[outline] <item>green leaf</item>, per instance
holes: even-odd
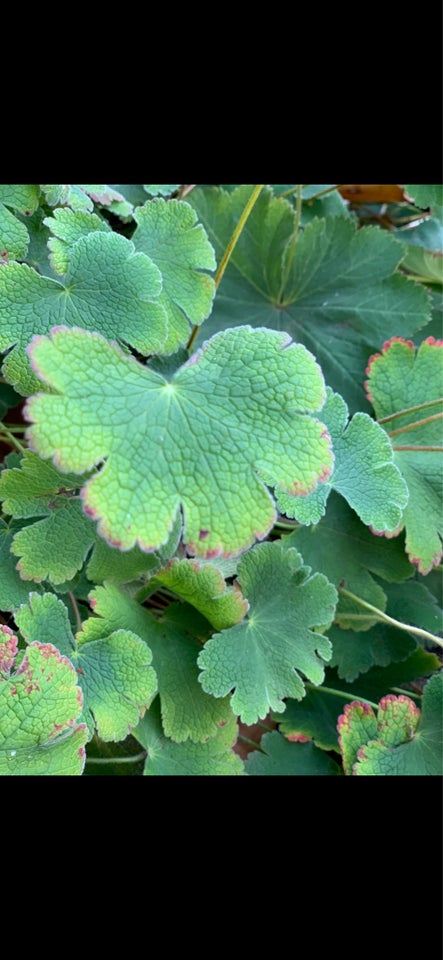
[[[55,585],[71,579],[82,566],[87,555],[97,539],[94,525],[84,513],[76,491],[79,485],[79,478],[72,475],[63,475],[51,464],[45,463],[34,453],[26,451],[19,468],[7,469],[2,472],[0,479],[0,500],[4,501],[3,508],[6,513],[18,518],[42,517],[44,518],[15,532],[11,549],[13,554],[20,558],[17,567],[23,579],[41,581],[49,578]]]
[[[157,350],[166,337],[167,323],[163,307],[156,301],[161,289],[161,276],[157,268],[144,254],[135,252],[133,243],[117,233],[96,232],[80,238],[73,247],[69,267],[64,284],[40,275],[25,264],[11,263],[0,268],[0,314],[2,321],[0,336],[0,351],[11,350],[3,364],[4,376],[23,394],[29,394],[41,385],[30,370],[25,350],[33,334],[46,333],[56,324],[75,325],[99,331],[110,337],[116,337],[143,353],[148,354]]]
[[[132,238],[136,248],[150,257],[161,271],[163,286],[159,301],[165,309],[168,319],[168,338],[162,349],[162,353],[171,353],[188,340],[190,332],[190,324],[200,324],[210,313],[215,292],[214,280],[209,274],[216,266],[214,251],[201,224],[197,224],[197,218],[194,209],[186,202],[161,200],[148,201],[133,213],[138,226]]]
[[[384,430],[365,413],[356,413],[348,424],[348,408],[342,398],[328,387],[326,403],[322,410],[322,422],[326,425],[332,441],[334,456],[334,469],[329,481],[320,485],[308,496],[291,498],[276,488],[275,493],[280,511],[290,517],[294,517],[304,524],[316,523],[323,516],[330,491],[334,489],[343,496],[366,525],[371,525],[378,531],[392,531],[399,526],[408,497],[407,487],[398,469],[392,461],[393,455],[391,445]]]
[[[75,212],[67,208],[57,208],[52,217],[46,217],[43,222],[51,231],[53,235],[48,242],[48,247],[51,252],[50,263],[57,274],[66,274],[69,266],[70,257],[75,243],[82,237],[94,232],[112,232],[108,222],[94,214],[81,211]]]
[[[23,522],[11,521],[8,525],[4,520],[0,519],[0,607],[1,611],[12,611],[27,600],[29,592],[29,583],[23,581],[16,567],[16,558],[10,552],[14,536],[25,526]]]
[[[129,216],[132,211],[132,204],[127,202],[122,194],[104,184],[94,184],[90,185],[40,185],[49,206],[64,205],[70,206],[75,211],[93,211],[94,201],[122,216]]]
[[[443,185],[429,185],[406,185],[405,190],[408,195],[415,203],[415,205],[423,209],[434,206],[441,207],[443,204]]]
[[[27,253],[25,258],[25,262],[43,276],[58,279],[57,275],[53,269],[49,259],[49,253],[48,244],[51,234],[44,222],[45,217],[48,211],[45,207],[39,207],[32,216],[17,214],[17,218],[26,228],[29,238],[29,243]]]
[[[202,673],[200,679],[204,690],[219,698],[234,690],[231,703],[233,712],[240,715],[244,723],[251,724],[266,716],[270,708],[281,714],[285,708],[283,697],[303,698],[305,690],[302,674],[318,686],[324,680],[324,661],[330,660],[331,646],[327,638],[312,629],[333,620],[337,596],[335,588],[320,573],[311,574],[310,568],[302,565],[302,558],[296,550],[284,551],[280,543],[268,543],[257,546],[243,557],[237,570],[242,591],[249,601],[250,609],[245,621],[217,634],[206,643],[198,659]]]
[[[443,676],[441,672],[429,680],[424,690],[421,717],[414,704],[406,697],[394,698],[386,697],[380,704],[378,715],[378,740],[361,745],[354,771],[355,775],[443,776]]]
[[[12,674],[18,643],[8,626],[0,625],[0,647],[7,650],[0,655],[4,670],[0,676],[0,775],[81,775],[85,760],[86,726],[77,722],[82,708],[82,693],[78,686],[75,670],[69,660],[50,643],[33,642],[27,649],[19,666]]]
[[[428,337],[417,350],[411,342],[396,338],[385,343],[381,354],[374,354],[368,362],[366,389],[377,416],[390,436],[395,453],[395,461],[409,488],[409,500],[404,512],[403,523],[406,529],[406,549],[412,563],[418,564],[418,571],[424,574],[440,563],[442,552],[441,538],[443,534],[441,503],[442,450],[441,406],[443,375],[443,341]],[[408,413],[401,413],[419,407]],[[429,406],[434,399],[435,405]]]
[[[259,775],[274,776],[292,776],[339,775],[341,771],[339,765],[330,757],[320,750],[313,743],[292,743],[276,731],[263,735],[261,743],[264,752],[256,751],[250,753],[245,765],[246,774],[255,776]]]
[[[174,610],[170,607],[161,621],[156,621],[152,615],[122,591],[109,583],[91,592],[91,603],[95,616],[84,623],[82,632],[77,640],[86,647],[90,642],[114,630],[125,628],[131,630],[147,643],[153,654],[153,666],[156,672],[161,703],[162,719],[166,736],[180,743],[186,740],[201,741],[214,736],[220,723],[225,723],[231,715],[229,700],[218,701],[206,694],[198,681],[197,655],[201,650],[201,643],[192,632],[192,622],[188,614],[192,608],[184,607],[184,623],[174,621]]]
[[[39,201],[39,189],[37,185],[0,184],[0,203],[4,204],[23,214],[29,216],[37,209]]]
[[[179,188],[180,184],[166,185],[143,185],[143,188],[149,195],[154,196],[160,195],[164,197],[164,196],[168,196],[174,192]]]
[[[231,626],[243,618],[248,608],[248,604],[238,588],[227,587],[222,574],[214,565],[210,564],[201,565],[191,560],[174,558],[166,567],[158,571],[152,581],[153,590],[162,585],[167,587],[175,593],[182,599],[188,601],[202,613],[217,630],[223,629]]]
[[[393,335],[410,336],[430,320],[427,291],[395,272],[403,253],[394,237],[375,226],[358,230],[349,217],[331,217],[312,222],[298,235],[293,262],[285,288],[281,294],[284,256],[294,229],[294,212],[287,200],[274,198],[269,190],[262,190],[234,250],[217,292],[211,317],[205,322],[205,335],[246,322],[254,326],[264,326],[286,331],[315,354],[328,384],[345,398],[352,412],[369,409],[362,386],[368,346],[376,348],[380,342]],[[215,189],[194,189],[188,198],[206,229],[219,262],[251,193],[251,185],[243,185],[231,194]]]
[[[389,691],[405,684],[414,682],[417,678],[428,677],[441,667],[440,659],[434,654],[426,653],[420,645],[407,659],[402,662],[391,663],[384,667],[373,666],[367,673],[361,674],[354,682],[349,683],[338,677],[336,668],[327,668],[325,675],[325,686],[346,693],[346,700],[364,698],[375,703]],[[405,690],[406,695],[409,690]]]
[[[332,491],[329,498],[325,517],[314,528],[301,527],[281,540],[285,548],[294,547],[302,553],[306,563],[325,575],[336,586],[342,585],[362,599],[384,611],[386,606],[386,596],[382,586],[373,579],[371,573],[391,582],[401,581],[412,576],[413,568],[405,556],[403,539],[383,540],[377,537],[363,524],[342,498]],[[368,630],[374,623],[374,616],[351,600],[341,594],[336,614],[336,620],[343,627],[349,629]]]
[[[404,584],[386,585],[385,590],[388,597],[387,613],[396,619],[422,628],[437,635],[442,629],[443,617],[443,611],[437,600],[428,588],[430,584],[425,584],[413,581]],[[441,576],[437,573],[441,582]]]
[[[339,752],[337,726],[337,719],[349,699],[346,693],[341,697],[327,691],[322,686],[317,689],[308,690],[304,699],[300,702],[290,699],[286,702],[286,709],[283,719],[277,715],[273,718],[278,722],[280,731],[289,739],[296,736],[304,736],[313,740],[318,747],[324,750]]]
[[[90,740],[95,726],[102,740],[123,740],[138,722],[156,693],[156,675],[150,664],[152,657],[151,652],[145,643],[131,631],[123,629],[112,632],[100,639],[78,647],[72,634],[65,605],[52,594],[38,595],[30,594],[28,605],[22,606],[15,616],[16,622],[24,637],[31,642],[37,637],[48,636],[58,641],[57,647],[68,655],[78,673],[78,682],[83,692],[84,706],[82,717],[88,727]]]
[[[29,235],[25,226],[0,202],[0,265],[3,265],[1,261],[12,260],[21,260],[25,259],[29,241]]]
[[[405,255],[401,267],[419,276],[427,278],[431,282],[443,283],[443,224],[436,216],[420,222],[416,227],[398,230],[394,235],[404,246]]]
[[[163,731],[158,704],[156,700],[151,708],[132,733],[147,751],[147,758],[144,772],[145,776],[215,776],[242,775],[244,772],[241,758],[231,749],[237,738],[237,727],[234,716],[219,726],[218,733],[205,743],[194,743],[178,744],[167,738]]]
[[[190,553],[207,558],[237,553],[268,534],[276,519],[274,503],[263,483],[278,483],[290,493],[309,492],[319,480],[327,479],[332,465],[329,438],[322,423],[308,415],[309,410],[318,410],[324,398],[324,382],[314,358],[300,345],[290,344],[287,335],[247,327],[218,334],[184,364],[170,381],[123,354],[116,345],[107,343],[99,334],[59,327],[50,338],[36,337],[29,349],[34,369],[55,394],[40,394],[27,402],[26,415],[34,424],[27,433],[32,447],[44,458],[52,456],[58,469],[84,472],[107,457],[107,465],[84,486],[82,495],[87,513],[99,521],[98,533],[111,543],[127,550],[137,542],[143,550],[153,551],[166,541],[181,505],[184,513],[184,538]]]
[[[443,709],[443,675],[441,671],[429,680],[424,691],[421,713],[411,699],[403,695],[396,697],[389,694],[380,701],[376,719],[373,709],[367,705],[355,702],[345,707],[344,713],[338,720],[339,736],[345,773],[357,775],[412,775],[416,776],[429,775],[441,776],[443,772],[442,758],[443,754]]]
[[[329,638],[332,644],[333,650],[330,667],[338,667],[338,676],[351,683],[359,674],[364,673],[374,666],[386,666],[391,663],[406,660],[417,647],[417,640],[402,630],[396,629],[382,623],[378,623],[370,629],[364,632],[358,632],[358,620],[354,620],[354,630],[342,629],[336,626],[332,627],[329,632]],[[405,592],[414,585],[409,583],[401,586]]]

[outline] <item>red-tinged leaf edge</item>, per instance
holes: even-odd
[[[1,673],[9,673],[13,666],[17,653],[18,641],[17,637],[7,625],[1,624],[0,627],[0,669]],[[0,683],[2,678],[0,676]]]
[[[371,374],[374,363],[378,362],[389,350],[394,343],[402,343],[413,351],[418,349],[413,341],[397,336],[395,336],[384,342],[381,353],[374,354],[369,357],[368,364],[365,371],[368,376]],[[437,339],[433,336],[429,336],[419,346],[426,344],[437,347],[443,347],[443,339]],[[373,398],[370,389],[370,384],[369,380],[364,382],[364,386],[369,402],[373,405]]]

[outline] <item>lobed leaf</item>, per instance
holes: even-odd
[[[85,760],[86,726],[78,721],[82,706],[82,695],[73,666],[51,643],[32,642],[27,649],[17,669],[13,673],[17,647],[16,639],[8,626],[0,625],[0,658],[3,668],[0,678],[0,775],[81,775]]]
[[[412,563],[418,564],[419,573],[426,573],[441,561],[443,528],[441,508],[442,442],[441,412],[443,373],[443,341],[428,337],[417,350],[412,342],[395,337],[384,344],[381,354],[375,354],[370,358],[367,369],[368,379],[365,386],[378,418],[391,437],[395,454],[394,459],[408,487],[409,498],[399,530],[404,526],[406,530],[406,549]],[[429,406],[429,402],[434,400],[436,405]]]
[[[408,337],[424,326],[430,318],[428,296],[425,289],[395,272],[402,256],[402,249],[393,236],[377,227],[358,229],[350,218],[333,216],[315,220],[298,234],[292,265],[284,282],[286,259],[294,228],[294,211],[286,200],[273,197],[270,190],[264,189],[258,198],[234,250],[217,292],[211,316],[204,324],[207,336],[218,330],[244,323],[245,315],[251,325],[286,331],[315,354],[327,382],[344,397],[352,412],[369,409],[362,386],[368,345],[375,348],[382,340],[395,335]],[[251,193],[251,185],[243,185],[230,194],[215,188],[193,190],[188,199],[206,230],[219,262]]]
[[[246,620],[215,635],[207,641],[197,663],[202,671],[200,679],[204,690],[216,697],[223,697],[233,690],[231,704],[233,712],[240,715],[244,723],[251,724],[266,716],[270,709],[280,713],[285,710],[284,697],[302,698],[306,692],[301,674],[317,685],[324,680],[324,662],[331,658],[331,646],[327,638],[312,629],[333,620],[337,596],[336,590],[325,577],[303,566],[300,554],[295,549],[284,551],[280,543],[266,543],[255,547],[243,557],[237,569],[242,592],[249,602],[250,607]]]
[[[50,253],[50,263],[57,274],[66,274],[69,266],[70,257],[76,242],[82,237],[94,232],[111,232],[111,228],[107,221],[95,214],[83,211],[73,211],[68,208],[57,208],[54,212],[53,216],[44,218],[43,222],[51,231],[53,235],[48,242]]]
[[[157,299],[161,289],[161,276],[157,268],[144,254],[135,252],[133,243],[117,233],[108,233],[100,231],[79,238],[72,249],[69,266],[64,283],[40,275],[25,264],[11,263],[0,268],[0,350],[9,352],[3,364],[4,375],[20,393],[27,395],[38,389],[41,385],[30,369],[25,350],[34,334],[44,334],[56,325],[79,326],[100,332],[109,337],[115,337],[145,354],[156,351],[167,337],[167,315]]]
[[[168,565],[158,571],[152,581],[153,588],[157,589],[159,585],[166,586],[184,600],[190,603],[206,617],[215,629],[220,630],[231,626],[243,618],[248,608],[248,604],[238,588],[228,587],[221,572],[212,564],[201,565],[191,560],[174,558]]]
[[[25,225],[12,214],[3,203],[0,203],[0,262],[10,260],[21,260],[25,259],[29,242],[29,235]]]
[[[154,202],[148,201],[133,212],[137,227],[132,238],[136,248],[150,257],[161,271],[163,286],[159,301],[164,307],[168,320],[168,337],[162,348],[162,353],[171,353],[188,340],[190,332],[190,324],[200,324],[210,313],[215,292],[215,281],[208,273],[216,268],[214,252],[202,225],[198,224],[195,212],[189,204],[181,201],[159,199]]]
[[[280,511],[304,524],[317,523],[324,514],[329,494],[332,488],[343,496],[365,524],[374,526],[378,531],[394,531],[402,520],[402,513],[408,499],[408,489],[398,469],[393,462],[392,447],[384,430],[365,413],[356,413],[348,423],[348,408],[343,398],[328,387],[326,402],[321,415],[331,437],[334,455],[334,470],[328,481],[303,498],[290,498],[276,487],[275,494]]]
[[[15,617],[17,625],[25,638],[31,643],[38,637],[49,636],[70,659],[78,675],[78,682],[83,693],[84,705],[82,719],[87,725],[90,740],[95,728],[103,740],[123,740],[138,722],[156,693],[156,677],[151,665],[152,654],[146,644],[130,630],[119,630],[110,632],[104,637],[80,648],[73,637],[65,604],[52,594],[46,594],[41,597],[32,593],[29,597],[29,603],[21,607]]]
[[[34,424],[28,431],[29,444],[44,458],[52,456],[57,469],[82,473],[107,458],[106,464],[81,490],[86,512],[99,521],[98,532],[110,543],[126,550],[138,543],[143,550],[153,551],[165,543],[181,506],[184,516],[184,538],[190,553],[206,558],[237,553],[266,536],[276,520],[275,505],[264,483],[277,483],[290,494],[308,492],[328,477],[332,466],[329,438],[323,424],[308,413],[321,407],[324,397],[324,381],[314,358],[301,345],[291,344],[287,335],[246,327],[217,334],[168,379],[133,360],[95,332],[55,328],[51,338],[35,337],[28,350],[34,369],[53,393],[39,394],[28,402],[24,415]]]
[[[406,185],[405,190],[409,197],[415,202],[416,206],[425,209],[436,206],[439,207],[443,206],[443,185],[429,185]]]

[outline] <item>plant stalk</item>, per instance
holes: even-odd
[[[412,625],[406,624],[391,617],[371,604],[365,601],[343,587],[338,587],[338,591],[343,595],[348,597],[374,613],[380,621],[383,621],[402,630],[416,635],[429,640],[443,648],[443,640],[431,633],[421,628]]]

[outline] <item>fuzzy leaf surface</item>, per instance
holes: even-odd
[[[191,325],[200,324],[210,313],[215,292],[215,282],[208,272],[214,270],[216,266],[214,251],[201,224],[196,223],[197,217],[193,208],[183,201],[158,199],[154,202],[148,201],[133,213],[138,226],[132,237],[136,249],[148,255],[161,271],[163,284],[159,302],[164,306],[168,319],[168,338],[161,351],[169,354],[188,341]]]
[[[0,202],[23,214],[30,215],[36,210],[39,202],[39,189],[37,185],[0,184]]]
[[[129,357],[97,333],[58,327],[50,338],[36,337],[28,349],[34,369],[53,393],[38,394],[27,403],[26,416],[34,424],[27,433],[32,447],[44,458],[52,457],[58,469],[82,473],[107,458],[104,468],[84,485],[82,495],[87,514],[99,520],[98,533],[111,543],[126,551],[137,543],[145,551],[153,551],[166,542],[181,505],[184,515],[184,538],[190,552],[204,558],[235,554],[266,536],[276,520],[275,505],[264,483],[277,483],[290,494],[311,491],[318,481],[327,479],[333,465],[329,437],[323,424],[308,413],[321,407],[324,399],[324,381],[314,358],[302,345],[291,344],[286,334],[246,327],[217,334],[168,380]]]
[[[418,564],[419,573],[427,573],[440,562],[442,555],[443,518],[441,504],[443,462],[442,445],[443,341],[429,337],[416,349],[411,342],[396,338],[386,342],[381,353],[372,356],[367,367],[368,379],[366,386],[368,397],[373,404],[378,420],[388,418],[382,425],[390,435],[394,450],[394,459],[409,489],[409,500],[404,512],[402,525],[406,530],[406,549],[412,563]],[[419,409],[402,415],[402,411],[418,406]],[[420,406],[435,400],[434,406]]]
[[[374,580],[372,573],[391,582],[399,582],[412,576],[413,568],[405,556],[403,538],[386,540],[376,537],[358,518],[344,500],[332,491],[328,500],[325,517],[313,527],[300,527],[281,541],[285,547],[294,547],[301,552],[306,562],[338,586],[342,583],[350,591],[383,611],[386,607],[386,595],[381,585]],[[340,594],[335,620],[345,629],[367,630],[374,624],[374,617],[353,601]]]
[[[304,524],[317,523],[324,514],[329,493],[333,488],[343,496],[365,524],[374,526],[377,531],[392,531],[399,526],[408,497],[407,486],[393,460],[392,447],[384,430],[366,414],[359,412],[348,422],[348,408],[343,398],[327,387],[327,399],[320,415],[331,437],[334,455],[334,470],[328,482],[320,485],[308,496],[291,498],[276,488],[275,493],[280,511]]]
[[[144,254],[136,252],[133,243],[119,234],[99,231],[79,238],[72,249],[69,266],[64,283],[40,275],[25,264],[11,263],[0,268],[0,351],[10,350],[3,366],[4,375],[21,394],[28,395],[41,386],[30,369],[25,350],[33,335],[47,333],[56,325],[77,326],[98,331],[108,337],[115,337],[145,354],[157,351],[166,338],[167,326],[166,313],[157,300],[161,290],[161,276],[159,270]]]
[[[443,675],[440,671],[428,681],[423,694],[421,715],[410,699],[406,697],[387,697],[379,703],[377,738],[361,746],[353,772],[358,776],[378,775],[383,776],[420,776],[429,775],[442,777],[443,772]]]
[[[232,749],[237,737],[237,725],[232,715],[224,722],[219,724],[216,734],[204,743],[192,743],[178,744],[166,737],[162,727],[158,702],[154,703],[132,734],[147,751],[144,776],[218,776],[241,775],[245,772],[240,758]]]
[[[276,731],[264,735],[261,740],[261,746],[265,752],[255,751],[249,754],[245,766],[246,774],[254,776],[262,775],[267,776],[324,776],[339,775],[341,771],[339,765],[330,757],[312,743],[292,743]]]
[[[29,234],[24,224],[18,220],[8,208],[4,204],[0,203],[0,261],[15,260],[21,260],[25,259],[29,242]]]
[[[191,560],[174,558],[168,565],[157,572],[152,582],[156,589],[161,585],[168,587],[182,599],[196,607],[209,621],[215,629],[220,630],[231,626],[241,620],[247,611],[248,604],[239,590],[227,586],[222,574],[214,565],[210,564],[201,565]]]
[[[107,221],[95,214],[84,211],[73,211],[68,208],[57,208],[54,212],[53,216],[44,218],[43,222],[51,231],[52,235],[48,242],[50,252],[50,262],[57,274],[66,274],[69,266],[70,254],[75,243],[82,237],[94,232],[111,232],[111,228]]]
[[[0,624],[0,659],[5,670],[0,677],[0,775],[81,775],[85,760],[86,726],[78,722],[82,708],[82,695],[73,666],[51,643],[33,642],[27,649],[19,666],[14,670],[17,647],[13,633],[8,627]]]
[[[394,272],[404,252],[392,235],[375,226],[357,230],[351,218],[334,216],[313,221],[298,236],[294,256],[287,280],[282,289],[288,247],[294,228],[294,210],[286,200],[272,197],[271,191],[264,189],[258,198],[234,250],[217,292],[212,313],[205,323],[205,335],[243,322],[284,330],[315,354],[328,384],[345,398],[352,412],[369,410],[362,386],[368,346],[377,349],[380,342],[393,335],[410,336],[426,324],[430,317],[426,290]],[[204,225],[219,262],[252,191],[251,185],[243,185],[230,194],[217,188],[193,190],[188,199]]]
[[[231,716],[229,699],[217,700],[205,693],[198,681],[197,659],[202,644],[192,632],[192,620],[189,615],[193,608],[185,607],[182,622],[174,620],[174,611],[171,606],[161,621],[157,621],[149,612],[112,584],[108,583],[103,587],[97,587],[91,594],[91,603],[95,616],[84,623],[82,633],[77,636],[84,650],[90,642],[114,630],[125,628],[132,631],[148,644],[153,654],[153,666],[156,672],[160,697],[162,721],[166,736],[178,742],[190,739],[197,743],[214,736],[220,723],[225,723]]]
[[[313,631],[313,627],[330,623],[333,618],[337,599],[336,590],[323,575],[311,572],[310,568],[302,565],[302,558],[296,550],[284,551],[280,543],[268,543],[257,546],[243,557],[238,567],[238,576],[243,595],[248,599],[250,607],[246,620],[213,636],[205,645],[197,661],[202,671],[200,680],[204,689],[216,697],[221,697],[234,690],[231,702],[233,712],[240,715],[244,723],[251,724],[266,716],[270,709],[280,713],[285,710],[284,697],[303,698],[305,691],[303,676],[318,686],[324,678],[324,663],[331,657],[331,645],[326,637]]]
[[[122,740],[138,722],[140,717],[151,702],[157,690],[155,673],[150,665],[152,658],[151,651],[141,639],[129,630],[122,629],[108,633],[105,637],[80,647],[73,637],[66,608],[63,602],[52,594],[38,595],[30,594],[29,603],[21,607],[16,616],[17,625],[26,639],[32,642],[36,637],[50,636],[52,641],[69,658],[78,674],[78,682],[83,692],[84,704],[82,719],[87,724],[90,740],[95,728],[103,740]]]

